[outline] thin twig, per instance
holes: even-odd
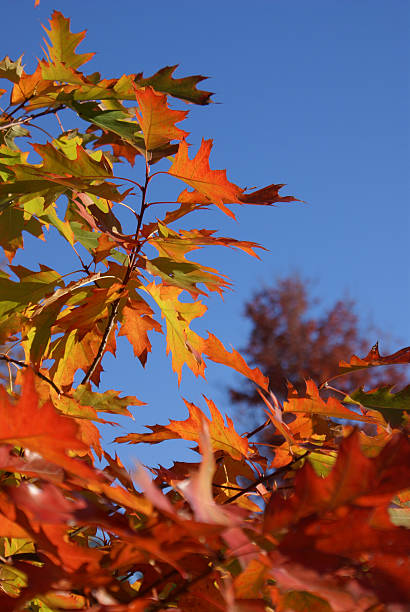
[[[268,481],[269,479],[274,478],[285,472],[295,464],[299,461],[306,457],[311,451],[306,451],[305,453],[296,458],[286,465],[279,468],[274,472],[266,475],[262,476],[241,491],[224,501],[223,504],[231,503],[246,493],[250,492],[255,489],[257,485]]]
[[[2,131],[14,126],[19,125],[29,124],[32,120],[52,113],[56,113],[64,108],[64,105],[60,105],[56,108],[51,109],[49,108],[36,114],[30,115],[24,117],[24,116],[17,120],[4,125],[0,126],[0,130]]]
[[[255,429],[248,433],[244,434],[244,437],[248,439],[263,430],[267,425],[271,423],[270,419],[267,419],[263,424],[255,428]]]
[[[6,361],[8,363],[12,363],[21,367],[31,369],[35,375],[52,386],[55,391],[61,396],[62,392],[56,384],[49,378],[36,369],[32,365],[10,357],[1,352],[0,356],[0,360]]]

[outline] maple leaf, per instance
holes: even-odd
[[[183,291],[179,288],[152,283],[143,288],[157,303],[166,321],[167,331],[167,354],[172,351],[172,363],[173,369],[178,375],[178,384],[181,380],[181,373],[183,364],[187,365],[196,376],[204,376],[205,365],[201,357],[204,347],[204,340],[189,327],[192,320],[203,315],[207,309],[205,305],[199,301],[192,303],[180,302],[178,297]]]
[[[183,439],[195,441],[199,444],[201,438],[203,425],[205,422],[208,428],[210,442],[212,446],[213,451],[221,450],[227,453],[234,459],[238,460],[248,456],[249,452],[248,440],[238,435],[234,428],[232,420],[226,416],[227,425],[225,425],[223,418],[218,409],[213,402],[204,396],[204,398],[211,413],[211,419],[208,419],[200,409],[194,404],[184,400],[189,412],[189,417],[184,421],[175,421],[171,420],[169,424],[164,426],[160,425],[148,426],[153,433],[133,433],[117,438],[116,442],[135,444],[140,442],[154,444],[171,439]]]
[[[152,87],[148,86],[144,88],[135,88],[135,96],[139,106],[140,112],[136,112],[144,137],[146,149],[150,151],[166,144],[173,140],[181,140],[189,134],[174,125],[184,119],[188,113],[187,111],[180,111],[170,109],[167,104],[167,97],[154,91]]]

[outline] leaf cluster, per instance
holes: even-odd
[[[250,367],[235,349],[229,350],[210,332],[206,338],[192,330],[191,323],[206,313],[205,301],[210,292],[224,293],[230,282],[218,271],[188,259],[190,252],[211,245],[240,249],[254,257],[257,244],[221,236],[207,228],[177,229],[173,224],[213,205],[232,218],[234,205],[269,205],[296,201],[279,193],[283,185],[274,184],[250,193],[228,180],[225,170],[212,170],[209,163],[212,141],[203,141],[195,156],[190,153],[186,131],[176,126],[188,113],[168,106],[170,97],[178,103],[209,104],[211,93],[197,89],[201,76],[173,78],[175,67],[165,67],[149,78],[140,73],[105,79],[82,70],[93,54],[76,52],[85,33],[71,33],[69,20],[57,11],[51,16],[45,54],[32,74],[26,74],[21,59],[0,62],[0,76],[8,84],[9,103],[0,116],[0,237],[10,270],[1,272],[0,342],[4,348],[0,358],[9,368],[8,385],[0,391],[0,597],[1,610],[89,610],[113,612],[153,610],[210,611],[291,610],[383,611],[406,602],[408,567],[409,446],[406,431],[409,392],[380,389],[327,399],[311,379],[303,392],[290,388],[285,403],[279,403],[262,371]],[[119,390],[98,390],[105,354],[115,354],[118,335],[125,336],[142,366],[147,366],[153,332],[162,333],[179,381],[185,364],[196,376],[204,376],[207,359],[234,369],[256,385],[266,409],[266,422],[242,436],[209,397],[204,399],[210,415],[187,400],[188,418],[117,438],[117,443],[155,443],[178,438],[193,442],[201,457],[199,464],[176,462],[169,468],[139,468],[131,475],[117,458],[103,450],[97,425],[116,415],[133,416],[130,407],[143,404],[137,397],[121,397]],[[23,231],[46,241],[52,226],[73,252],[77,268],[64,276],[42,261],[36,270],[12,263],[16,252],[24,248]],[[409,362],[410,348],[382,357],[375,346],[364,359],[355,356],[340,365],[339,375],[376,366]],[[151,181],[172,178],[185,184],[175,202],[151,202]],[[253,438],[264,427],[278,434],[270,459]],[[43,135],[54,115],[62,132],[41,142],[28,141],[36,127]],[[71,116],[78,127],[64,132],[61,120]],[[128,164],[131,178],[118,175],[122,164]],[[23,351],[23,358],[13,356],[16,345]],[[385,417],[393,411],[397,420]]]

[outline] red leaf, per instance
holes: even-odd
[[[378,343],[376,343],[369,352],[366,357],[360,358],[355,355],[353,355],[349,363],[343,361],[339,362],[339,372],[325,382],[329,382],[340,376],[372,367],[384,365],[389,365],[406,364],[410,363],[410,347],[406,347],[390,355],[382,356],[379,354]],[[326,385],[323,382],[321,386]]]

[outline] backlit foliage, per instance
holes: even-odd
[[[309,380],[303,393],[291,388],[283,405],[276,399],[263,372],[248,366],[237,350],[229,350],[211,332],[204,338],[191,328],[192,321],[205,315],[207,294],[224,291],[230,284],[218,271],[191,260],[190,252],[211,245],[241,249],[253,256],[258,244],[222,237],[208,228],[177,229],[178,221],[215,205],[231,218],[239,205],[291,204],[296,198],[280,195],[281,185],[273,184],[251,193],[229,181],[225,171],[210,168],[211,141],[203,141],[196,155],[191,152],[182,122],[187,114],[185,103],[208,105],[211,93],[197,88],[203,76],[174,77],[175,67],[165,67],[149,78],[139,73],[109,79],[83,71],[93,54],[76,52],[85,33],[71,33],[69,20],[55,11],[46,30],[45,56],[30,75],[20,59],[5,58],[0,64],[0,75],[5,84],[0,129],[0,241],[11,266],[0,274],[0,345],[11,348],[0,355],[11,373],[0,395],[0,610],[86,610],[114,612],[175,609],[183,611],[378,611],[401,609],[408,595],[409,445],[405,432],[410,390],[377,389],[322,399],[318,381]],[[241,435],[230,419],[225,419],[210,397],[201,408],[187,401],[188,419],[150,426],[145,433],[127,433],[118,443],[157,443],[178,437],[195,443],[200,463],[175,462],[170,468],[140,468],[132,475],[101,447],[97,423],[106,423],[110,415],[130,415],[140,399],[121,396],[120,390],[98,391],[105,353],[115,354],[117,334],[125,336],[143,367],[149,360],[151,333],[162,333],[179,381],[185,364],[196,376],[205,376],[207,360],[238,370],[258,388],[268,416],[264,426],[279,434],[270,460],[253,440],[256,431]],[[52,226],[71,249],[76,262],[70,275],[53,270],[53,255],[28,267],[12,264],[16,252],[24,248],[23,231],[48,242]],[[348,355],[335,376],[377,366],[409,362],[410,348],[382,357],[375,346],[364,359]],[[152,202],[150,184],[167,176],[183,183],[183,190],[175,202]],[[138,156],[143,173],[124,171],[124,164],[137,167]],[[169,100],[183,101],[184,111],[170,108]],[[13,343],[24,352],[20,359],[12,355]],[[62,120],[75,127],[64,132]]]

